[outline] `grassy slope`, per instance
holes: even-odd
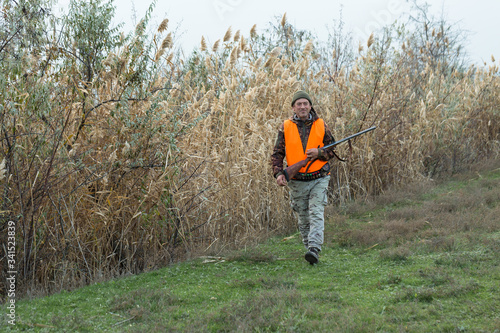
[[[303,250],[297,233],[286,238],[275,238],[256,247],[228,254],[218,258],[202,258],[178,264],[153,272],[93,285],[70,292],[63,292],[49,297],[17,301],[17,326],[3,325],[2,330],[143,332],[148,331],[290,331],[395,332],[408,331],[431,332],[491,332],[500,329],[500,257],[500,168],[434,186],[424,185],[391,192],[374,199],[351,205],[341,212],[329,210],[325,246],[319,265],[310,266],[303,259]]]

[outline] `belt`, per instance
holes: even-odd
[[[318,171],[307,173],[297,173],[293,179],[293,180],[302,181],[308,181],[317,179],[321,178],[330,174],[330,172],[325,172],[321,170],[318,170]]]

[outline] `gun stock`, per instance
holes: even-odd
[[[300,161],[292,165],[287,167],[283,172],[287,181],[289,181],[294,178],[297,173],[310,162],[315,162],[310,160],[310,158],[306,158],[306,159]],[[352,135],[343,139],[327,145],[321,148],[323,148],[324,149],[335,146],[339,144],[350,140],[358,136],[366,133],[375,129],[376,129],[376,126],[372,126],[372,127]]]
[[[294,164],[286,168],[283,172],[288,183],[299,171],[301,169],[306,166],[309,161],[310,161],[310,158],[307,158]]]

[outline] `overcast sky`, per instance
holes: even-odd
[[[275,17],[282,17],[286,11],[288,22],[298,28],[310,31],[323,41],[327,41],[328,29],[334,26],[334,20],[339,20],[341,8],[346,30],[350,31],[356,40],[360,40],[364,43],[372,31],[394,21],[410,8],[406,0],[312,0],[307,2],[295,0],[158,0],[153,16],[152,23],[159,24],[163,18],[169,18],[169,30],[178,28],[178,32],[182,34],[177,40],[185,51],[190,51],[199,45],[202,35],[210,45],[218,39],[222,39],[227,29],[231,26],[233,33],[240,29],[243,36],[248,37],[251,27],[256,23],[258,31],[263,31],[270,21],[276,22]],[[443,13],[448,23],[457,23],[460,28],[470,33],[466,49],[474,63],[482,65],[484,60],[490,64],[492,53],[500,61],[500,30],[497,22],[500,11],[500,0],[429,0],[432,14],[439,16]],[[133,29],[137,20],[143,16],[152,0],[114,0],[117,21],[126,23],[125,30]],[[70,0],[59,0],[60,6],[65,7]]]

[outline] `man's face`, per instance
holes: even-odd
[[[299,119],[303,120],[307,120],[309,117],[309,113],[311,109],[311,105],[309,101],[305,98],[301,98],[297,100],[296,100],[292,108]]]

